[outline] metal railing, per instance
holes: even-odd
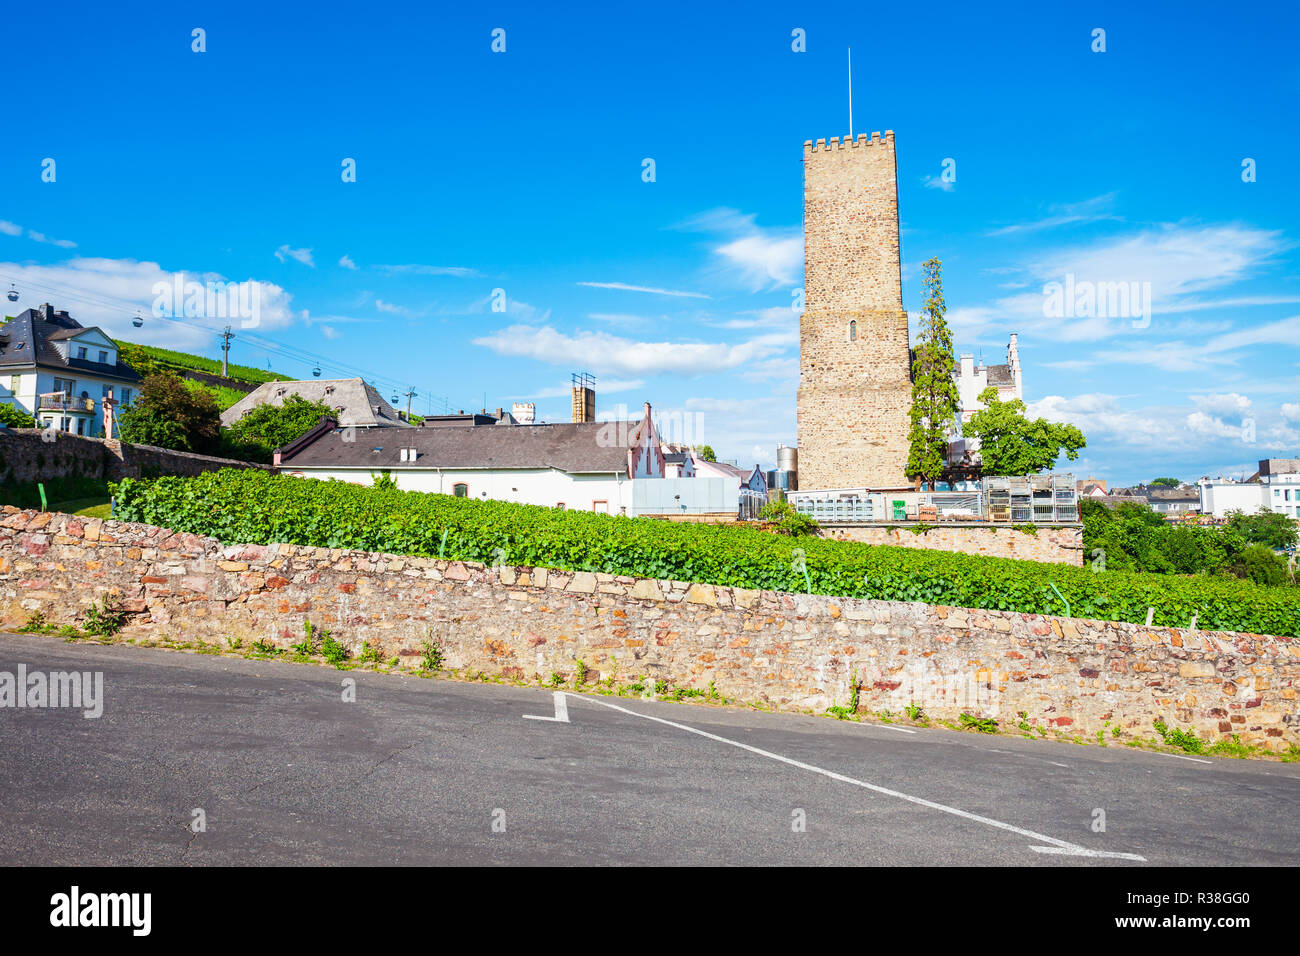
[[[1073,475],[1035,475],[1031,476],[984,478],[979,490],[922,492],[875,492],[864,489],[840,489],[815,492],[790,492],[787,497],[796,510],[823,524],[910,521],[923,523],[973,522],[1019,524],[1073,524],[1079,521],[1078,498]]]
[[[90,398],[73,398],[66,393],[56,392],[54,393],[44,393],[38,396],[38,411],[79,412],[94,412],[95,406],[94,400]]]

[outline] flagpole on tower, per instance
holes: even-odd
[[[853,142],[853,119],[852,96],[852,78],[851,55],[851,46],[848,49],[848,92],[849,114],[849,136],[850,142]]]

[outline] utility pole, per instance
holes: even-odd
[[[228,354],[230,346],[230,340],[235,336],[228,324],[221,334],[223,355],[222,364],[222,378],[229,378],[228,371]]]
[[[408,401],[406,415],[407,422],[409,423],[411,418],[411,400],[417,393],[413,386],[408,388],[406,395]]]

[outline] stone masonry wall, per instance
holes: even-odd
[[[223,546],[214,539],[142,525],[4,508],[0,513],[0,626],[16,629],[38,608],[55,624],[78,622],[87,605],[107,594],[118,595],[131,618],[123,636],[163,636],[214,643],[264,638],[285,647],[301,638],[304,619],[325,627],[354,649],[369,640],[388,656],[417,660],[423,639],[440,641],[449,666],[526,679],[558,673],[570,679],[580,658],[597,678],[660,677],[676,685],[705,688],[710,680],[729,698],[818,711],[848,698],[851,671],[861,680],[863,709],[900,711],[914,701],[933,717],[954,719],[964,711],[1015,725],[1022,710],[1036,726],[1092,736],[1108,722],[1131,734],[1152,737],[1152,721],[1159,717],[1213,740],[1237,732],[1243,740],[1278,748],[1300,740],[1296,695],[1300,672],[1300,640],[1236,633],[1193,631],[1032,615],[759,591],[540,568],[491,568],[459,562],[297,546]]]
[[[13,481],[47,481],[63,477],[84,477],[118,481],[125,477],[164,475],[191,476],[225,467],[244,468],[269,468],[269,466],[148,446],[58,432],[45,433],[39,429],[16,429],[0,428],[0,475],[8,474]]]
[[[882,139],[879,134],[805,144],[805,311],[800,320],[800,380],[798,399],[799,482],[803,489],[847,487],[909,488],[906,471],[911,393],[908,319],[902,303],[894,136],[889,130]]]
[[[1083,566],[1084,558],[1081,527],[1039,527],[1036,534],[1029,534],[1011,527],[965,524],[948,526],[940,525],[920,533],[913,532],[905,525],[824,525],[821,536],[876,545],[893,545],[926,550],[938,550],[980,555]]]

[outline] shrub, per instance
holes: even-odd
[[[800,539],[805,561],[791,562],[790,540],[758,529],[668,522],[407,491],[380,492],[348,483],[275,475],[259,470],[228,469],[188,478],[125,479],[117,485],[116,517],[215,537],[227,543],[282,543],[430,556],[458,560],[602,572],[766,590],[813,593],[1055,615],[1062,605],[1052,586],[1069,602],[1073,616],[1142,623],[1152,607],[1156,626],[1187,626],[1195,614],[1199,627],[1300,637],[1300,605],[1294,588],[1275,588],[1227,577],[1176,577],[1111,570],[1100,572],[1063,565],[844,542],[815,537]]]
[[[9,402],[0,402],[0,423],[12,428],[36,428],[35,419]]]
[[[327,662],[337,666],[342,665],[350,655],[346,646],[332,638],[330,631],[326,629],[321,629],[321,653]]]
[[[117,634],[126,623],[126,613],[113,598],[106,595],[99,604],[92,603],[85,615],[83,621],[83,629],[90,633],[107,637],[111,637]]]
[[[813,534],[818,528],[817,522],[810,517],[801,513],[787,500],[781,499],[767,502],[759,512],[760,520],[773,524],[778,531],[793,537]]]

